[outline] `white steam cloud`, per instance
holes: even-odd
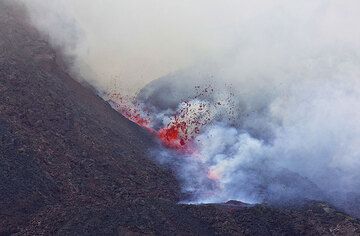
[[[239,0],[211,1],[201,0],[196,1],[186,0],[180,1],[112,0],[18,0],[27,6],[34,22],[44,33],[48,34],[54,45],[66,46],[67,52],[77,56],[77,68],[85,75],[89,76],[89,67],[93,70],[92,81],[103,88],[108,88],[117,84],[124,89],[138,89],[148,82],[175,71],[216,59],[226,65],[218,65],[219,70],[240,77],[230,69],[238,68],[241,63],[242,76],[258,77],[283,71],[278,69],[297,65],[297,60],[306,58],[308,52],[317,58],[316,54],[325,52],[329,49],[342,51],[348,49],[348,44],[359,46],[359,30],[357,26],[359,3],[354,0],[336,1],[320,0],[299,2],[279,0],[265,1],[259,0],[251,1]]]
[[[18,0],[27,6],[34,22],[40,30],[49,35],[53,44],[67,47],[69,43],[73,45],[77,42],[76,47],[66,48],[67,52],[78,57],[75,70],[79,70],[86,77],[91,76],[90,82],[94,83],[104,89],[111,88],[116,84],[123,90],[127,89],[133,91],[142,87],[147,83],[171,72],[191,65],[222,48],[224,31],[222,24],[227,23],[229,19],[224,22],[219,21],[212,17],[218,11],[218,7],[223,5],[220,1],[209,4],[205,1],[172,1],[158,0],[154,1],[138,0],[96,0],[92,1],[84,0]],[[88,72],[89,68],[93,69],[93,75]],[[208,9],[202,7],[208,4]]]
[[[191,192],[193,202],[220,202],[232,199],[254,202],[302,198],[324,199],[343,198],[350,194],[360,194],[360,26],[360,2],[356,0],[255,1],[229,0],[222,1],[208,0],[191,1],[101,0],[90,1],[84,0],[22,0],[29,8],[34,22],[43,32],[47,32],[55,45],[66,45],[68,53],[76,55],[77,61],[76,68],[83,74],[89,74],[86,65],[93,69],[92,80],[104,90],[117,84],[124,89],[136,89],[153,80],[162,77],[145,88],[139,96],[150,107],[158,107],[157,112],[162,113],[171,107],[168,101],[179,104],[194,93],[194,86],[211,84],[215,91],[205,102],[220,100],[230,85],[233,95],[233,121],[219,109],[218,114],[196,139],[198,152],[192,156],[180,155],[164,149],[156,154],[162,162],[175,166],[183,183],[184,192]]]

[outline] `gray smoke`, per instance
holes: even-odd
[[[184,156],[161,150],[161,161],[171,165],[178,161],[176,169],[180,170],[179,176],[184,182],[184,192],[190,191],[196,194],[194,202],[221,202],[233,199],[249,202],[260,202],[266,200],[309,198],[325,200],[333,195],[344,197],[348,194],[359,193],[360,181],[358,170],[360,166],[359,145],[360,129],[359,123],[360,113],[356,108],[360,100],[359,87],[354,85],[345,87],[339,81],[328,84],[322,83],[314,86],[314,83],[298,85],[279,94],[270,100],[267,96],[254,102],[252,97],[241,98],[244,113],[238,113],[235,120],[231,124],[227,121],[228,115],[220,111],[222,119],[218,119],[207,125],[203,131],[196,139],[197,152],[191,156]],[[215,179],[216,187],[208,183],[209,177]]]
[[[196,140],[198,152],[190,157],[162,151],[156,155],[161,156],[160,161],[169,165],[175,165],[184,184],[184,192],[189,192],[194,196],[189,202],[222,202],[232,199],[248,202],[279,201],[305,199],[331,200],[336,203],[351,196],[360,194],[360,175],[358,171],[360,167],[360,112],[357,108],[360,103],[360,31],[355,25],[358,17],[355,9],[359,9],[359,2],[347,1],[341,4],[329,1],[319,1],[295,4],[291,6],[280,1],[278,6],[250,20],[240,29],[242,32],[231,53],[210,59],[205,63],[163,78],[144,88],[140,94],[140,99],[150,107],[172,108],[183,100],[189,100],[195,92],[194,87],[198,85],[205,87],[209,84],[217,91],[202,98],[206,101],[222,100],[223,94],[229,92],[223,84],[230,85],[235,96],[232,105],[235,112],[235,119],[219,108],[217,118],[208,126]]]

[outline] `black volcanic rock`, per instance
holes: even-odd
[[[76,81],[66,72],[64,60],[60,57],[28,22],[25,12],[20,8],[0,0],[0,181],[0,235],[141,235],[146,234],[155,235],[298,235],[303,234],[322,235],[359,235],[359,221],[339,212],[324,203],[312,202],[301,206],[285,208],[262,205],[248,205],[230,201],[226,204],[190,205],[177,204],[180,195],[178,183],[171,173],[152,162],[147,153],[154,143],[148,133],[113,110],[110,106],[94,93],[93,89]]]
[[[220,235],[360,235],[359,221],[337,211],[329,205],[319,202],[313,202],[309,201],[302,205],[288,206],[283,208],[279,207],[273,207],[265,205],[258,205],[250,206],[231,204],[210,204],[198,206],[193,205],[187,206],[183,206],[189,211],[198,218],[210,225],[213,231]]]
[[[73,80],[59,65],[59,59],[47,42],[43,40],[35,30],[28,25],[23,11],[6,5],[0,1],[0,131],[0,169],[1,182],[0,187],[0,211],[3,215],[0,220],[0,232],[15,232],[32,217],[50,205],[56,204],[81,205],[88,206],[94,204],[106,204],[117,199],[157,198],[175,201],[178,199],[178,186],[173,176],[156,165],[145,156],[152,141],[150,136],[143,130],[116,112],[90,89]]]

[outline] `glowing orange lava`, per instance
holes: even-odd
[[[184,122],[177,122],[169,124],[168,126],[160,129],[157,133],[157,137],[162,141],[165,146],[172,148],[178,149],[182,149],[185,147],[189,140],[187,136],[188,126],[187,128],[187,123],[183,121]]]
[[[209,122],[211,116],[207,104],[199,102],[183,102],[173,114],[167,117],[170,121],[162,127],[155,129],[152,125],[159,120],[154,120],[158,116],[154,115],[152,116],[150,112],[144,112],[143,105],[135,102],[134,99],[127,97],[123,97],[117,94],[113,94],[109,96],[108,102],[112,105],[112,107],[128,119],[144,128],[156,137],[162,144],[166,148],[174,150],[180,154],[185,154],[195,158],[199,157],[196,143],[194,141],[196,137],[200,134],[201,128]],[[213,186],[217,187],[216,183],[220,180],[220,176],[216,171],[208,170],[206,177],[216,185]],[[210,191],[208,194],[212,194]]]
[[[195,137],[200,131],[201,122],[197,120],[196,112],[203,112],[205,109],[205,105],[201,104],[196,107],[197,111],[194,110],[189,102],[184,102],[184,107],[177,111],[176,115],[169,117],[171,121],[167,125],[156,130],[152,127],[152,118],[149,114],[142,111],[140,104],[134,103],[133,99],[127,97],[123,97],[117,94],[111,94],[108,99],[109,103],[119,112],[128,119],[146,129],[157,137],[161,141],[163,145],[169,148],[184,152],[192,152],[191,143]]]

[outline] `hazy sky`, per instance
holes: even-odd
[[[251,69],[252,65],[259,71],[270,72],[263,65],[268,63],[270,68],[277,63],[287,62],[286,56],[296,60],[308,53],[330,47],[359,47],[360,39],[360,14],[360,2],[356,0],[311,0],[297,1],[273,0],[269,1],[219,0],[179,0],[175,1],[161,0],[51,0],[20,0],[29,6],[35,24],[50,36],[54,44],[73,46],[68,50],[77,56],[82,73],[87,77],[94,72],[99,86],[112,87],[116,81],[117,85],[125,89],[142,87],[145,83],[180,69],[210,61],[220,64],[226,61],[225,67],[239,67],[246,65]],[[261,67],[257,68],[260,60]]]

